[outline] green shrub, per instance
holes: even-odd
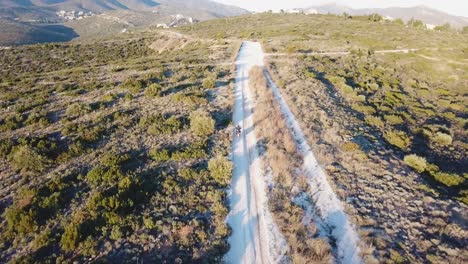
[[[389,124],[394,125],[402,124],[404,121],[400,116],[396,115],[385,115],[384,117],[385,121]]]
[[[80,252],[83,256],[87,256],[89,257],[97,254],[96,248],[98,244],[98,240],[97,240],[92,236],[88,236],[84,241],[80,242],[78,248]]]
[[[5,139],[7,140],[0,140],[0,156],[1,158],[5,158],[10,154],[11,150],[13,147],[13,142],[9,139]]]
[[[432,143],[435,143],[441,146],[447,146],[451,145],[453,140],[451,135],[446,134],[441,132],[436,132],[436,134],[430,139]]]
[[[356,151],[360,149],[360,146],[354,142],[347,142],[342,145],[341,149],[346,152],[351,152]]]
[[[104,183],[105,184],[110,184],[114,183],[120,179],[124,177],[119,167],[112,167],[108,168],[97,166],[91,170],[87,173],[86,178],[91,185],[94,186],[98,186]]]
[[[215,120],[211,117],[210,113],[204,110],[200,109],[191,113],[189,119],[190,117],[190,127],[191,129],[196,135],[201,136],[207,136],[212,134],[215,130]]]
[[[453,140],[450,129],[445,126],[435,125],[427,125],[421,130],[423,135],[428,139],[431,144],[436,144],[442,146],[448,146],[452,144]]]
[[[371,106],[369,106],[358,104],[352,104],[352,109],[356,111],[360,112],[364,114],[369,115],[375,114],[376,110]]]
[[[353,88],[350,86],[344,83],[343,83],[338,86],[338,87],[346,96],[346,94],[350,95],[348,94],[353,94],[354,92]]]
[[[23,116],[19,114],[17,114],[8,117],[2,121],[0,119],[0,132],[11,131],[19,128],[20,127],[23,120]]]
[[[461,190],[460,192],[460,196],[456,199],[462,202],[466,205],[468,205],[468,190]]]
[[[143,89],[144,85],[144,82],[141,80],[136,79],[135,77],[132,77],[128,79],[121,84],[121,87],[128,90],[132,93],[134,94],[139,92]]]
[[[148,128],[148,133],[153,135],[166,134],[171,134],[180,131],[182,128],[182,123],[176,116],[172,116],[166,119],[163,116],[159,115],[155,115],[157,116],[153,116],[150,120],[151,125]]]
[[[317,78],[316,74],[314,72],[307,70],[309,69],[304,69],[304,75],[308,78],[314,79]]]
[[[6,209],[4,214],[8,229],[13,232],[20,235],[24,235],[29,233],[34,232],[38,229],[38,226],[36,220],[37,215],[35,211],[31,209],[27,209],[25,210],[17,205],[13,205]]]
[[[80,238],[79,227],[76,223],[71,223],[64,227],[65,228],[60,241],[61,247],[65,252],[71,252],[75,250],[78,245]]]
[[[391,249],[390,252],[390,259],[396,264],[400,264],[405,263],[405,258],[404,258],[396,251]]]
[[[66,115],[71,118],[78,117],[90,112],[91,111],[91,107],[89,105],[81,103],[74,103],[68,107],[66,111]]]
[[[197,175],[198,177],[198,172],[191,168],[182,168],[178,170],[178,175],[182,178],[187,181],[192,180],[196,180]]]
[[[420,157],[414,154],[412,154],[404,157],[404,160],[407,165],[412,168],[419,173],[421,173],[425,171],[428,165],[426,159],[422,157]]]
[[[411,144],[411,139],[407,136],[405,132],[396,130],[389,130],[391,131],[386,131],[383,136],[386,141],[391,144],[403,150],[407,150],[408,148]]]
[[[181,102],[182,102],[189,105],[196,106],[207,104],[207,98],[206,100],[207,94],[204,92],[195,92],[193,93],[178,93],[173,96],[174,101]]]
[[[114,240],[118,240],[122,238],[123,235],[119,226],[113,226],[111,231],[110,238]]]
[[[394,23],[400,25],[404,25],[404,21],[400,18],[393,20]]]
[[[464,182],[465,180],[463,177],[456,174],[453,174],[441,172],[435,172],[430,174],[435,178],[435,180],[449,187],[456,186],[457,186]]]
[[[194,159],[199,159],[204,158],[206,157],[206,153],[204,148],[199,143],[195,143],[182,150],[176,151],[173,153],[171,159],[176,161],[180,161]]]
[[[39,112],[35,111],[30,114],[25,122],[26,125],[30,125],[38,123],[39,124],[43,127],[46,127],[50,122],[48,118],[47,117],[47,112],[45,111],[41,111]]]
[[[27,145],[22,145],[24,146],[19,146],[13,149],[11,156],[11,163],[13,168],[24,173],[30,172],[35,173],[39,173],[43,171],[46,167],[48,163],[47,159],[38,153],[31,147]]]
[[[369,115],[365,117],[365,121],[370,125],[377,127],[382,128],[384,127],[384,123],[380,118],[376,116]]]
[[[159,84],[155,83],[153,83],[147,88],[146,88],[145,92],[145,96],[150,97],[160,97],[161,95],[162,88]]]
[[[36,235],[32,244],[34,250],[37,250],[41,248],[45,247],[51,243],[52,239],[53,239],[51,230],[48,228]]]
[[[168,150],[166,149],[155,149],[150,151],[150,155],[153,160],[163,162],[168,161],[170,158],[170,154]]]
[[[119,96],[113,93],[109,93],[104,95],[103,95],[101,99],[102,99],[103,102],[107,103],[111,103],[115,100],[119,98]]]
[[[126,162],[131,158],[129,154],[119,154],[111,152],[107,153],[105,153],[100,160],[100,161],[103,166],[112,167],[117,167]]]
[[[208,168],[211,175],[216,182],[221,185],[226,185],[228,184],[230,180],[232,175],[233,165],[231,161],[230,161],[225,157],[221,156],[217,156],[217,157],[210,159],[208,163]]]
[[[143,221],[145,228],[149,229],[153,229],[157,227],[157,226],[154,222],[152,217],[150,216],[145,216],[144,218],[143,216]]]
[[[101,138],[102,134],[105,130],[104,124],[101,123],[101,124],[93,126],[92,125],[88,126],[84,125],[86,124],[81,124],[79,125],[77,130],[78,138],[84,141],[89,143],[94,142]]]
[[[130,93],[126,93],[124,97],[125,101],[129,102],[133,100],[134,96]]]
[[[212,89],[216,87],[216,77],[211,75],[209,76],[204,79],[202,84],[203,88],[208,89]]]
[[[452,120],[456,119],[456,115],[452,112],[446,112],[442,114],[444,117],[450,120]]]

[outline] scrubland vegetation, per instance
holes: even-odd
[[[408,23],[383,21],[377,16],[358,17],[323,15],[260,14],[209,21],[179,29],[195,38],[159,34],[150,30],[123,35],[118,38],[92,42],[22,46],[0,51],[0,262],[22,263],[117,262],[217,263],[228,250],[229,227],[224,223],[227,212],[225,190],[229,183],[233,166],[228,158],[231,132],[231,67],[223,64],[232,60],[239,46],[238,39],[254,39],[262,42],[267,52],[290,55],[267,58],[268,69],[303,129],[316,156],[327,172],[361,238],[360,253],[365,263],[462,263],[466,259],[467,161],[466,123],[467,35],[442,26],[436,31],[424,30],[419,21]],[[332,259],[334,242],[321,238],[314,223],[304,217],[306,212],[298,203],[298,193],[308,193],[306,180],[297,170],[302,162],[279,108],[267,86],[261,70],[257,68],[251,74],[251,84],[257,100],[255,115],[263,154],[272,176],[269,206],[281,231],[288,241],[290,258],[296,263],[329,263]],[[306,52],[349,51],[345,56],[307,56]],[[375,50],[417,48],[416,53],[380,54]]]
[[[453,31],[430,31],[418,26],[422,22],[416,20],[405,25],[402,21],[396,20],[392,22],[374,18],[376,16],[354,16],[318,15],[288,14],[273,14],[263,13],[245,16],[202,22],[195,27],[187,27],[179,29],[185,33],[209,38],[226,39],[251,39],[261,41],[266,52],[278,52],[282,53],[336,51],[363,50],[375,50],[409,48],[431,48],[450,47],[451,40],[456,40],[461,44],[467,33],[460,32],[460,34]],[[460,47],[465,48],[466,44]]]
[[[372,51],[375,46],[366,45],[350,47],[351,54],[344,56],[291,56],[267,58],[270,72],[283,91],[291,108],[303,127],[317,156],[335,183],[338,194],[348,203],[347,209],[360,230],[360,237],[371,247],[361,246],[362,251],[375,256],[379,261],[392,263],[459,262],[463,258],[462,239],[452,231],[464,228],[464,224],[455,217],[460,210],[466,210],[466,120],[466,63],[465,44],[466,37],[454,32],[436,32],[400,26],[402,32],[391,35],[393,39],[398,39],[398,45],[381,48],[421,48],[416,52],[393,54],[377,54]],[[378,42],[386,38],[385,29],[397,26],[388,22],[374,24],[374,21],[357,20],[358,27],[368,27],[368,35],[372,41]],[[320,28],[330,34],[337,34],[349,29],[340,30],[333,25],[319,27],[314,26],[318,18],[310,18],[308,28]],[[421,39],[433,38],[429,47],[411,40],[416,36]],[[269,43],[289,42],[286,38],[278,36],[263,40]],[[328,48],[334,50],[336,41],[332,39]],[[305,40],[297,40],[296,45],[307,45]],[[290,16],[292,26],[294,16]],[[341,38],[344,43],[348,38]]]
[[[155,32],[140,32],[138,36],[95,42],[72,43],[23,46],[0,51],[0,88],[1,92],[0,133],[0,262],[24,263],[119,262],[162,262],[179,263],[218,262],[228,248],[227,239],[231,229],[223,222],[227,214],[225,190],[231,175],[232,165],[227,158],[229,145],[231,108],[229,85],[232,68],[216,64],[232,57],[238,44],[223,42],[192,42],[190,47],[158,53],[149,47],[156,40],[167,37]]]
[[[197,27],[181,28],[184,33],[222,39],[254,39],[262,42],[266,52],[287,54],[267,57],[268,68],[306,134],[315,154],[328,173],[337,193],[346,204],[346,209],[356,225],[363,243],[360,247],[365,262],[398,263],[459,263],[467,256],[464,246],[466,226],[460,212],[467,210],[466,110],[467,34],[442,26],[436,30],[426,30],[416,19],[406,25],[400,20],[386,21],[370,16],[357,17],[325,15],[257,14],[238,18],[203,22]],[[408,53],[381,54],[374,51],[386,49],[407,49],[419,49]],[[348,55],[326,55],[308,56],[308,52],[328,52],[349,51]],[[266,139],[267,156],[273,148]],[[242,22],[243,27],[232,26]],[[271,128],[267,133],[277,131]]]
[[[467,150],[466,137],[466,97],[465,93],[467,64],[453,64],[442,59],[446,52],[436,54],[441,60],[435,62],[426,58],[421,54],[399,54],[380,56],[356,55],[340,58],[304,58],[304,71],[311,71],[332,84],[350,107],[357,112],[366,123],[379,131],[387,143],[411,157],[418,155],[419,164],[424,160],[424,165],[415,165],[414,159],[408,164],[418,172],[427,175],[427,179],[434,182],[434,184],[452,188],[451,194],[456,194],[462,190],[467,176],[466,166],[467,160],[464,154]],[[459,196],[466,202],[467,196]],[[461,51],[451,51],[455,53]]]
[[[375,126],[367,123],[369,116],[355,110],[335,86],[319,72],[314,69],[316,77],[312,77],[302,71],[292,72],[291,69],[301,69],[305,62],[297,60],[285,61],[276,60],[270,63],[270,71],[278,84],[283,82],[282,91],[289,105],[301,124],[318,159],[326,169],[341,199],[346,202],[348,212],[358,228],[363,244],[360,248],[364,256],[373,256],[383,263],[406,262],[419,263],[429,260],[433,263],[448,261],[456,262],[461,260],[463,239],[452,230],[462,230],[464,225],[456,217],[466,206],[463,202],[466,194],[463,175],[448,171],[441,171],[433,176],[426,172],[435,166],[430,160],[431,148],[418,155],[409,150],[402,150],[388,142],[383,131],[387,127],[396,125],[387,123],[383,118],[379,118],[381,126]],[[464,167],[453,167],[463,172]],[[394,133],[400,138],[401,133]]]

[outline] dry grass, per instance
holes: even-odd
[[[270,206],[274,214],[275,220],[287,240],[290,247],[289,253],[293,263],[330,263],[332,259],[330,246],[327,241],[315,238],[317,227],[312,223],[304,225],[303,221],[304,215],[304,210],[297,206],[290,198],[298,194],[292,190],[307,191],[308,185],[304,176],[297,174],[296,169],[301,167],[302,161],[302,156],[298,153],[296,144],[289,130],[284,116],[271,91],[268,87],[262,68],[256,66],[250,73],[250,86],[253,90],[256,98],[256,112],[255,119],[257,131],[261,131],[258,135],[266,150],[265,163],[271,168],[274,178],[275,186],[269,201],[274,201]]]

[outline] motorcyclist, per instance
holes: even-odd
[[[241,132],[241,126],[239,125],[237,125],[235,129],[236,131],[236,135],[239,136],[240,136]]]

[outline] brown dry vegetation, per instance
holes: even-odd
[[[289,253],[293,263],[332,263],[331,247],[326,240],[318,237],[317,231],[313,222],[304,224],[305,210],[293,202],[293,198],[300,192],[307,191],[308,186],[304,181],[303,176],[297,173],[297,168],[301,168],[302,158],[297,150],[295,142],[290,133],[283,115],[271,91],[268,87],[262,68],[254,67],[250,73],[250,86],[254,93],[256,102],[255,107],[255,121],[261,147],[264,151],[264,162],[272,172],[274,183],[269,194],[270,208],[276,222],[289,243]]]

